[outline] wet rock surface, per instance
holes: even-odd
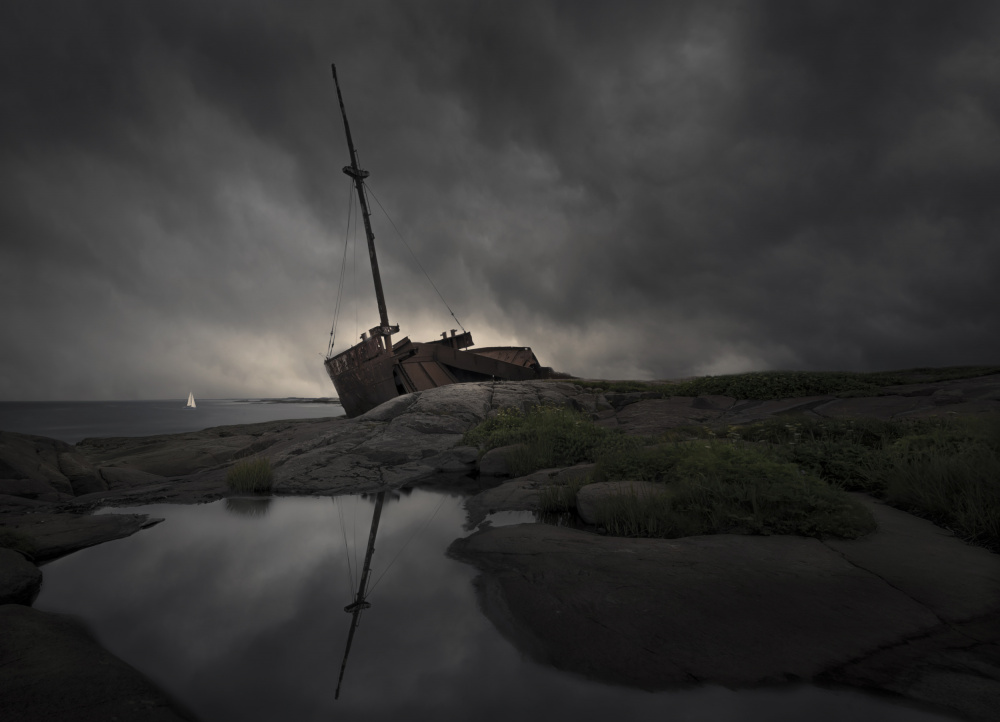
[[[453,554],[481,568],[480,592],[489,617],[519,648],[538,659],[600,679],[653,688],[702,681],[739,685],[796,678],[842,682],[889,691],[956,710],[973,719],[989,719],[1000,697],[1000,574],[995,555],[965,545],[929,523],[886,507],[875,510],[881,530],[863,541],[825,543],[792,537],[695,537],[673,541],[618,539],[542,525],[496,528],[455,544]],[[587,413],[598,424],[630,434],[652,434],[684,424],[734,425],[787,414],[888,419],[1000,411],[1000,375],[975,379],[886,388],[882,396],[840,399],[827,396],[766,401],[742,401],[720,396],[661,398],[653,392],[607,394],[566,382],[490,383],[455,385],[399,397],[359,417],[279,421],[152,437],[87,439],[74,446],[42,437],[0,432],[0,529],[28,539],[37,562],[136,532],[157,520],[138,515],[88,513],[99,507],[211,501],[226,496],[226,470],[242,458],[261,457],[271,460],[277,494],[336,495],[431,483],[466,489],[480,462],[478,449],[460,444],[465,431],[503,408],[558,404]],[[15,604],[0,607],[0,655],[31,649],[0,661],[0,718],[20,720],[36,707],[54,720],[75,709],[73,719],[187,719],[133,669],[106,653],[72,621]],[[589,466],[544,470],[512,481],[478,479],[468,505],[471,527],[493,510],[537,510],[543,490],[589,473]],[[87,683],[93,669],[105,669],[111,684]],[[0,579],[23,561],[0,557]],[[49,658],[72,660],[46,669]],[[13,585],[0,581],[0,596]]]
[[[42,582],[42,573],[35,565],[19,552],[10,549],[0,548],[0,605],[9,604],[30,605],[36,598]]]
[[[793,680],[840,682],[889,691],[954,710],[971,719],[993,720],[1000,691],[1000,556],[965,544],[931,524],[868,499],[881,528],[867,539],[834,542],[788,536],[754,537],[719,535],[668,540],[605,538],[579,530],[540,524],[488,528],[453,544],[449,553],[482,571],[476,583],[484,612],[504,635],[533,659],[600,680],[658,689],[690,683],[717,683],[734,687]]]
[[[67,616],[45,613],[17,604],[0,605],[0,717],[6,722],[36,722],[40,720],[72,720],[80,722],[118,720],[122,722],[176,722],[195,719],[139,672],[102,648],[80,622]]]
[[[794,537],[763,537],[749,542],[742,536],[720,535],[668,540],[608,538],[550,525],[520,525],[492,529],[455,543],[450,550],[458,558],[471,561],[481,570],[480,597],[487,616],[522,650],[542,662],[612,683],[632,683],[652,690],[702,681],[738,687],[814,676],[905,637],[917,635],[939,624],[933,614],[888,585],[833,554],[817,540]]]
[[[105,514],[95,515],[76,513],[37,512],[4,519],[3,528],[30,540],[32,557],[39,562],[47,561],[96,544],[128,536],[161,521],[144,514]]]

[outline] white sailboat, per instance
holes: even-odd
[[[193,396],[193,392],[189,392],[188,400],[186,406],[188,408],[196,408],[195,400]]]

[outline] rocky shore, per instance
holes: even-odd
[[[856,541],[722,535],[663,540],[610,538],[582,530],[535,524],[483,530],[454,544],[450,553],[480,569],[478,588],[488,618],[522,651],[541,661],[597,679],[654,689],[701,682],[740,686],[795,680],[850,684],[900,695],[975,719],[990,720],[1000,700],[1000,557],[962,542],[932,524],[866,498],[880,524],[877,533]],[[36,565],[93,544],[132,534],[159,521],[135,514],[91,514],[95,509],[157,503],[202,503],[226,496],[225,471],[239,459],[255,455],[271,459],[276,494],[337,495],[424,484],[457,485],[475,492],[467,501],[471,529],[490,511],[535,509],[541,489],[587,471],[583,468],[547,470],[509,481],[503,454],[460,445],[463,433],[499,409],[550,404],[580,409],[600,425],[645,435],[689,423],[735,425],[784,414],[887,418],[1000,412],[1000,375],[887,388],[881,396],[841,399],[827,396],[773,401],[742,401],[720,396],[662,398],[649,392],[607,393],[562,381],[456,385],[400,397],[358,418],[280,421],[153,437],[87,439],[74,446],[42,437],[0,432],[0,535],[18,551],[0,548],[0,718],[13,720],[58,717],[73,709],[74,719],[189,719],[189,715],[130,667],[105,651],[74,620],[29,609],[43,577]],[[98,666],[107,682],[88,684]]]

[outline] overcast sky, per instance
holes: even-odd
[[[993,2],[579,2],[360,2],[282,1],[58,2],[6,2],[0,12],[0,334],[0,400],[97,399],[335,395],[322,365],[332,323],[346,240],[350,240],[336,350],[343,350],[378,319],[363,233],[348,235],[349,180],[340,170],[349,160],[329,65],[336,62],[356,144],[371,188],[477,345],[530,345],[542,363],[585,378],[666,378],[767,369],[868,370],[1000,362],[1000,4]],[[430,340],[456,325],[376,204],[373,219],[390,320],[414,340]]]

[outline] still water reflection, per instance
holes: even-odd
[[[381,515],[366,599],[371,605],[360,616],[338,700],[335,696],[352,618],[343,608],[355,603],[376,497],[230,499],[199,506],[152,505],[129,510],[166,518],[165,522],[132,537],[94,547],[48,564],[36,608],[82,615],[105,647],[145,673],[205,720],[466,720],[470,718],[533,720],[618,718],[688,720],[874,720],[920,722],[947,718],[852,690],[830,690],[807,686],[731,691],[711,686],[654,694],[596,683],[531,662],[505,641],[478,610],[473,584],[476,570],[443,554],[453,539],[467,534],[461,498],[417,489],[403,496],[387,496]],[[521,521],[523,516],[495,516],[493,524]]]

